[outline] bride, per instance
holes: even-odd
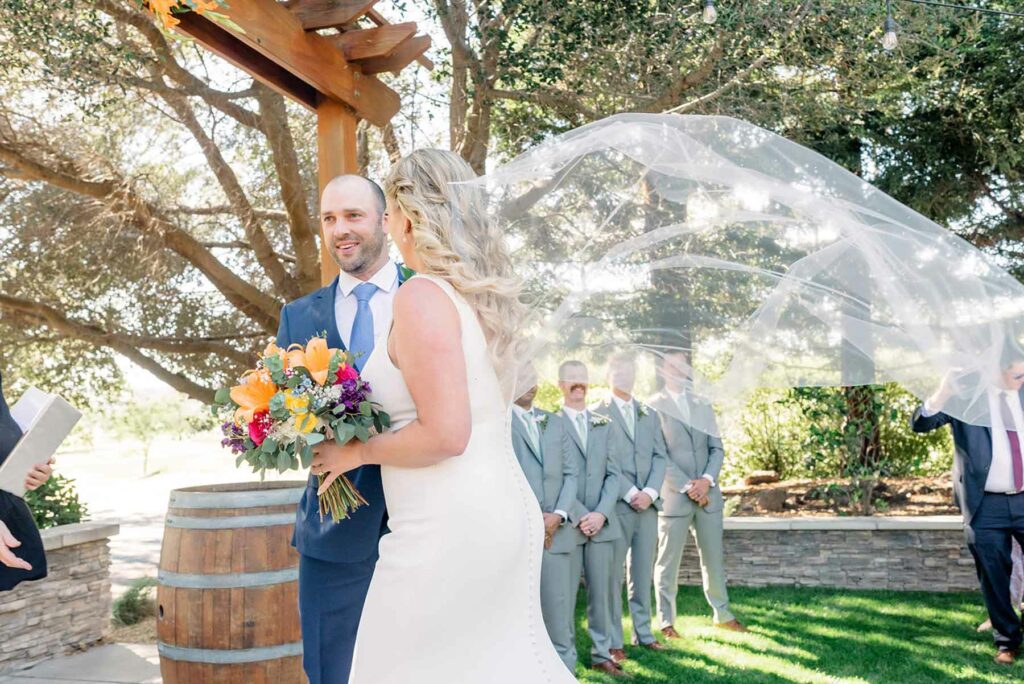
[[[481,682],[510,684],[577,681],[566,671],[549,640],[541,616],[539,586],[544,529],[541,512],[511,448],[510,391],[503,382],[513,364],[517,327],[523,316],[519,286],[501,233],[487,220],[482,191],[464,182],[477,178],[466,162],[451,152],[421,149],[398,161],[384,184],[387,201],[386,227],[407,265],[418,273],[396,293],[393,329],[377,343],[362,372],[377,400],[392,417],[392,430],[367,442],[320,448],[314,461],[313,473],[330,473],[328,481],[362,464],[380,464],[391,533],[381,538],[379,559],[361,616],[350,684]]]

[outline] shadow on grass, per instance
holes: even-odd
[[[724,682],[776,684],[782,682],[854,682],[876,684],[930,684],[934,682],[1019,682],[1024,676],[1024,665],[998,666],[992,660],[995,650],[990,637],[973,631],[985,612],[977,594],[944,594],[781,588],[731,590],[733,608],[752,630],[747,635],[719,630],[711,625],[709,611],[699,587],[681,587],[677,602],[678,616],[676,626],[683,639],[667,642],[670,648],[662,653],[626,647],[630,658],[624,666],[638,684]],[[585,594],[581,592],[577,613],[578,677],[586,684],[602,684],[613,679],[589,669],[591,641],[585,623]],[[628,644],[632,628],[628,616],[623,626]]]

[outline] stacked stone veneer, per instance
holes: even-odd
[[[51,657],[86,648],[102,640],[109,631],[111,615],[111,595],[109,538],[118,532],[118,525],[92,523],[80,523],[43,530],[42,534],[48,562],[49,574],[45,579],[21,584],[11,591],[0,593],[0,673],[13,671]]]
[[[911,591],[973,591],[979,588],[972,558],[966,546],[961,518],[952,516],[926,517],[793,518],[726,518],[724,535],[727,576],[730,585],[760,587],[773,585]],[[691,536],[680,568],[680,584],[701,585],[701,574],[695,546]]]

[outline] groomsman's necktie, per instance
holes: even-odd
[[[366,282],[359,285],[353,290],[358,302],[356,315],[354,319],[350,337],[349,350],[354,357],[353,364],[357,371],[361,372],[374,346],[374,323],[372,311],[369,304],[370,300],[379,288],[375,284]]]
[[[538,431],[534,414],[531,412],[522,413],[520,416],[524,423],[533,446],[536,453],[540,454],[540,443]]]
[[[635,440],[635,418],[633,406],[631,403],[623,407],[622,410],[628,435],[631,440]]]
[[[1002,418],[1009,440],[1014,490],[1019,491],[1024,489],[1024,459],[1022,455],[1020,439],[1016,429],[1016,423],[1007,399],[1007,393],[999,392]]]
[[[576,428],[579,434],[581,442],[585,451],[587,444],[587,440],[586,423],[584,414],[582,412],[577,414],[575,421]]]

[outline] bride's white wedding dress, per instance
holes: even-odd
[[[476,314],[464,299],[443,279],[419,275],[432,281],[447,293],[459,311],[472,415],[472,433],[465,453],[428,468],[381,467],[391,533],[381,538],[379,558],[359,626],[350,684],[567,684],[575,681],[558,657],[548,637],[541,617],[539,588],[544,531],[541,512],[516,459],[511,446],[510,405],[504,400]],[[362,373],[373,389],[373,397],[390,415],[396,431],[416,419],[416,408],[401,373],[388,357],[386,338],[380,338]]]

